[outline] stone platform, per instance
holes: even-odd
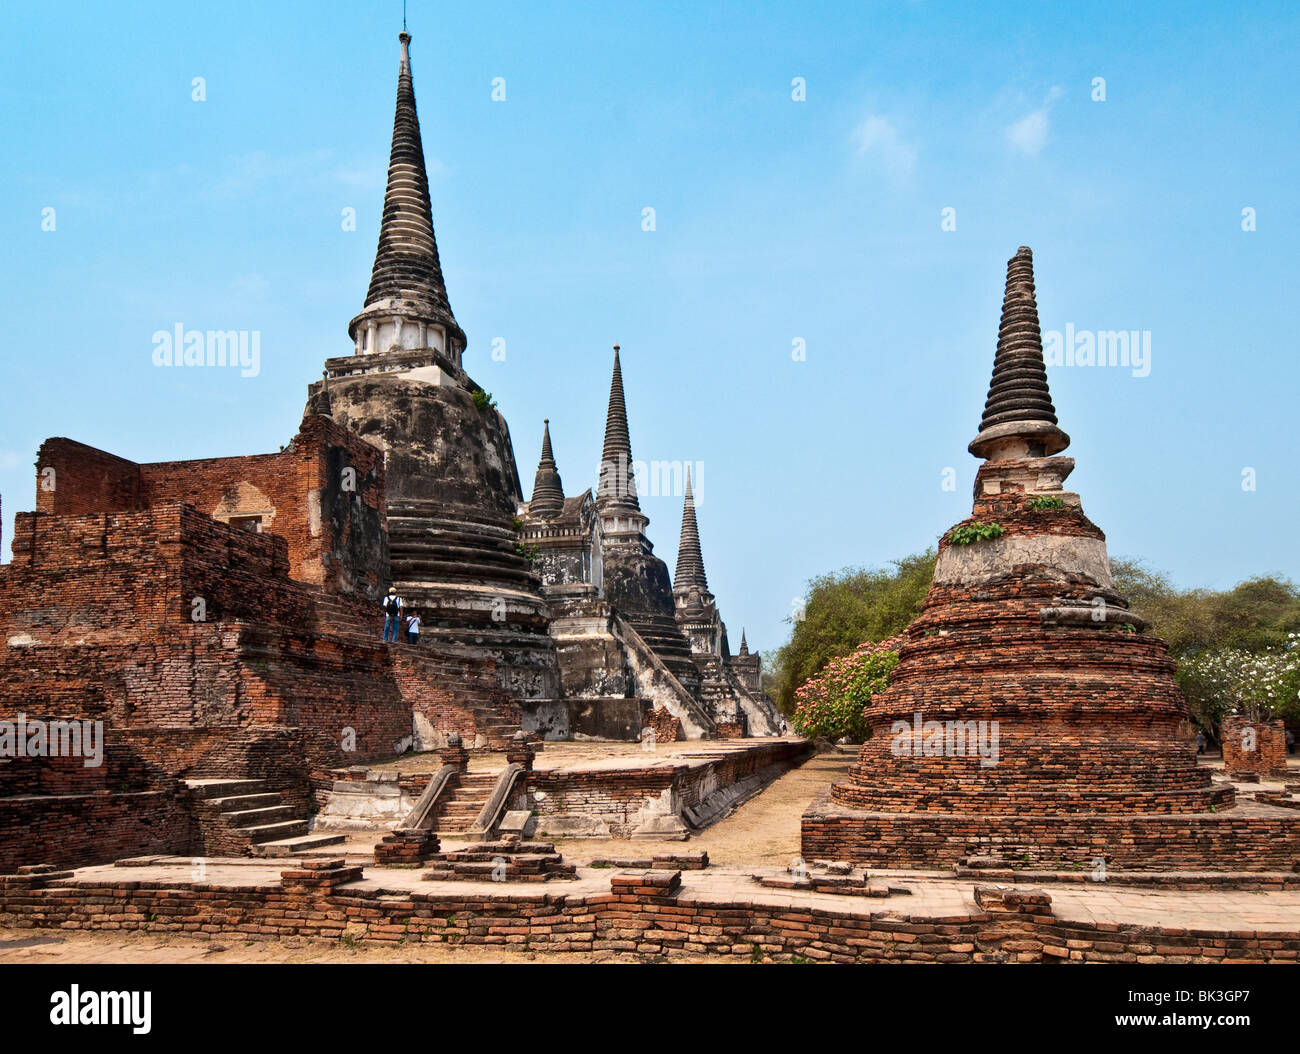
[[[660,743],[653,749],[616,743],[548,743],[534,758],[527,782],[527,808],[536,814],[536,837],[684,839],[724,817],[813,753],[814,745],[799,737]],[[361,836],[398,828],[420,797],[441,762],[437,754],[410,756],[382,765],[339,772],[318,817],[318,827]],[[505,755],[487,753],[470,758],[468,776],[485,777],[505,765]]]

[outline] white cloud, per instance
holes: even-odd
[[[1007,139],[1013,147],[1030,156],[1038,155],[1045,145],[1050,128],[1050,119],[1045,108],[1032,112],[1021,120],[1014,123],[1007,129]]]
[[[1051,129],[1050,108],[1055,101],[1062,93],[1062,89],[1058,86],[1052,88],[1046,99],[1041,106],[1007,128],[1006,133],[1008,141],[1013,148],[1029,156],[1037,156],[1045,146]]]
[[[915,166],[917,151],[914,145],[905,141],[897,129],[889,119],[878,115],[871,115],[859,124],[851,137],[858,157],[870,157],[877,161],[891,178],[900,180],[910,175]]]

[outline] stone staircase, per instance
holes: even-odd
[[[455,782],[436,805],[431,829],[441,838],[463,839],[471,826],[477,818],[491,795],[499,776],[497,772],[464,772],[455,777]]]
[[[689,659],[689,645],[686,646],[686,660],[678,655],[671,666],[641,634],[641,628],[622,616],[615,613],[613,621],[615,635],[622,645],[638,689],[638,694],[654,697],[654,685],[664,690],[657,696],[682,723],[687,738],[712,738],[716,732],[715,724],[698,698],[677,676],[674,667],[680,669],[683,660],[689,665],[696,691],[699,687],[699,671]]]
[[[490,749],[497,751],[505,750],[509,745],[514,734],[521,729],[521,723],[518,719],[503,715],[501,711],[485,706],[471,707],[477,727],[487,738]]]
[[[366,617],[356,604],[325,593],[321,593],[313,597],[315,608],[315,632],[336,636],[368,638],[381,643],[385,616],[376,601],[372,617]]]
[[[264,779],[191,779],[184,781],[194,806],[201,830],[204,856],[290,856],[344,841],[344,836],[337,834],[311,834],[309,819],[293,806],[283,804],[280,794],[269,789]]]

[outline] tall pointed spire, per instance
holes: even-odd
[[[675,592],[687,586],[697,586],[706,591],[708,587],[703,562],[696,518],[689,465],[686,472],[683,516],[674,584]]]
[[[745,634],[745,630],[742,626],[742,636],[738,656],[749,656],[749,651]]]
[[[389,351],[385,343],[404,349],[421,346],[419,340],[424,337],[424,346],[439,346],[433,328],[440,327],[445,335],[446,352],[458,361],[466,339],[452,313],[444,283],[434,231],[426,168],[414,93],[409,52],[410,35],[404,31],[399,36],[401,55],[388,177],[376,257],[362,313],[349,327],[359,351]],[[377,325],[384,329],[376,346],[365,345],[365,324],[373,341]]]
[[[549,430],[549,419],[545,419],[542,451],[529,505],[529,514],[545,517],[551,517],[559,514],[563,508],[564,497],[561,478],[558,473],[553,455]]]
[[[970,453],[980,458],[1049,456],[1067,448],[1070,437],[1059,428],[1048,385],[1035,294],[1032,250],[1022,245],[1008,262],[1005,293],[995,361],[979,433],[969,446]]]
[[[634,478],[618,345],[614,345],[614,360],[597,496],[597,506],[605,507],[614,505],[636,509],[640,509]]]

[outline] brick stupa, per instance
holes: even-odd
[[[1022,246],[1010,261],[994,368],[979,432],[968,449],[983,462],[976,476],[973,514],[941,539],[934,577],[921,614],[910,626],[890,686],[866,710],[872,731],[846,781],[836,785],[804,814],[803,849],[805,856],[844,858],[886,866],[943,867],[971,855],[999,857],[1022,866],[1095,866],[1099,858],[1118,868],[1206,867],[1218,870],[1289,869],[1300,851],[1296,820],[1261,806],[1236,807],[1233,789],[1197,766],[1187,711],[1167,648],[1115,589],[1103,532],[1084,515],[1078,495],[1061,488],[1074,467],[1049,394],[1035,298],[1032,253]]]

